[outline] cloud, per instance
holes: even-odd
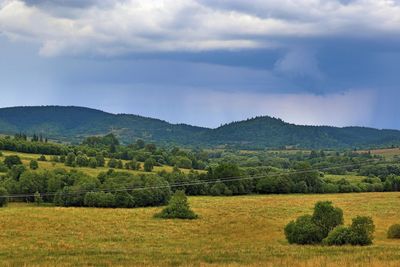
[[[292,0],[268,1],[254,0],[251,4],[246,0],[235,0],[231,1],[221,0],[210,1],[180,0],[163,0],[149,1],[145,0],[67,1],[30,0],[25,2],[16,0],[2,0],[0,7],[0,31],[11,39],[34,42],[41,45],[40,53],[45,56],[53,56],[63,54],[88,54],[114,56],[128,53],[186,51],[232,50],[245,49],[286,47],[288,44],[285,38],[311,38],[341,35],[339,36],[368,38],[373,34],[400,34],[400,5],[399,1],[379,0],[339,1],[333,0],[306,0],[302,1]]]

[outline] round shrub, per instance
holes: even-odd
[[[338,226],[334,229],[333,229],[323,241],[324,244],[332,246],[339,246],[349,244],[351,234],[351,230],[349,227],[343,226]]]
[[[391,226],[390,226],[388,230],[387,236],[389,237],[387,238],[394,239],[400,239],[400,224],[395,224]]]
[[[290,244],[316,244],[322,242],[323,236],[321,230],[313,221],[312,216],[308,215],[303,216],[299,217],[294,221],[290,222],[284,229],[286,238]]]
[[[352,223],[350,227],[351,232],[350,237],[349,243],[353,245],[362,245],[360,246],[368,245],[372,244],[373,236],[373,234],[375,230],[375,226],[371,217],[359,216],[353,218]]]
[[[312,218],[313,222],[320,228],[324,238],[325,237],[328,236],[329,232],[333,230],[337,226],[343,224],[343,212],[340,208],[334,207],[330,201],[325,201],[321,202],[318,202],[315,204],[314,211]]]
[[[6,206],[8,203],[8,192],[4,187],[0,187],[0,207]]]
[[[30,163],[30,169],[35,170],[39,168],[38,162],[35,160],[31,160]]]
[[[168,219],[166,218],[187,219],[196,219],[198,216],[191,210],[186,196],[184,192],[185,191],[181,191],[177,190],[169,202],[168,206],[159,213],[155,215],[156,216],[154,217]]]

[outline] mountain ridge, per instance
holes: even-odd
[[[376,147],[386,145],[400,145],[400,131],[391,129],[377,129],[369,127],[355,126],[342,127],[298,125],[286,122],[281,119],[268,116],[259,116],[240,121],[228,123],[216,128],[207,128],[181,123],[175,124],[159,119],[124,113],[115,114],[97,109],[75,106],[62,106],[51,105],[47,106],[24,106],[0,108],[0,134],[6,134],[25,133],[29,135],[35,134],[42,134],[54,140],[75,143],[82,141],[85,137],[93,135],[104,135],[112,132],[125,143],[132,143],[136,138],[161,144],[189,146],[224,146],[253,149],[287,147],[312,148],[331,148]]]

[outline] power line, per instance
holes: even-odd
[[[345,164],[327,167],[323,168],[302,170],[298,171],[291,171],[271,174],[267,174],[255,176],[243,176],[229,177],[206,180],[201,180],[194,182],[181,183],[177,183],[160,186],[151,186],[131,187],[127,187],[119,189],[107,189],[95,191],[96,190],[78,190],[74,192],[62,193],[60,194],[65,195],[77,195],[84,194],[90,192],[99,192],[97,191],[108,193],[114,192],[133,191],[147,190],[158,189],[171,188],[185,186],[190,186],[207,184],[211,184],[219,182],[231,182],[243,180],[255,180],[266,177],[277,177],[285,175],[303,174],[318,171],[325,171],[340,168],[371,165],[372,163],[389,164],[394,162],[388,162],[379,160],[371,159],[359,163]],[[34,197],[36,194],[13,194],[15,195],[0,196],[0,198],[19,198]],[[60,192],[49,192],[40,194],[42,196],[54,196]]]

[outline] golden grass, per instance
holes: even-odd
[[[136,266],[140,265],[153,266],[287,266],[400,266],[400,241],[386,239],[386,230],[391,224],[400,222],[400,193],[364,193],[359,194],[307,195],[283,195],[224,197],[191,197],[190,202],[194,211],[200,215],[200,219],[192,221],[153,219],[152,215],[162,208],[120,209],[69,208],[41,207],[15,203],[0,210],[0,265],[5,266],[39,265],[50,266]],[[343,209],[347,224],[353,216],[358,214],[372,216],[377,226],[375,245],[367,247],[334,247],[289,245],[284,238],[283,229],[284,225],[299,215],[310,213],[315,202],[321,200],[330,200]]]
[[[56,163],[48,161],[45,162],[39,161],[39,169],[43,169],[52,170],[58,168],[63,168],[67,170],[76,169],[85,173],[92,176],[97,176],[99,173],[108,171],[110,169],[106,167],[102,167],[94,168],[84,167],[74,168],[66,166],[62,163]],[[5,156],[13,155],[17,155],[20,157],[23,164],[28,167],[31,160],[36,160],[42,155],[38,154],[32,154],[16,152],[8,151],[2,151],[3,157],[0,157],[0,160],[3,160]],[[168,172],[172,172],[173,167],[164,165],[165,166],[154,166],[153,173],[159,172],[164,170]],[[149,172],[143,171],[143,163],[141,163],[141,171],[129,170],[121,170],[115,169],[118,171],[122,171],[134,174],[149,174]],[[190,169],[181,169],[180,170],[185,173],[189,173]],[[50,160],[51,155],[46,155],[47,160]],[[123,161],[124,164],[128,161]],[[106,159],[107,163],[109,159]],[[204,172],[203,170],[198,172]]]
[[[370,150],[371,154],[374,155],[378,155],[383,156],[388,158],[392,158],[395,156],[399,156],[400,154],[400,148],[388,148],[386,149],[378,149]],[[358,153],[368,153],[369,151],[367,150],[361,150],[363,151],[358,151]]]

